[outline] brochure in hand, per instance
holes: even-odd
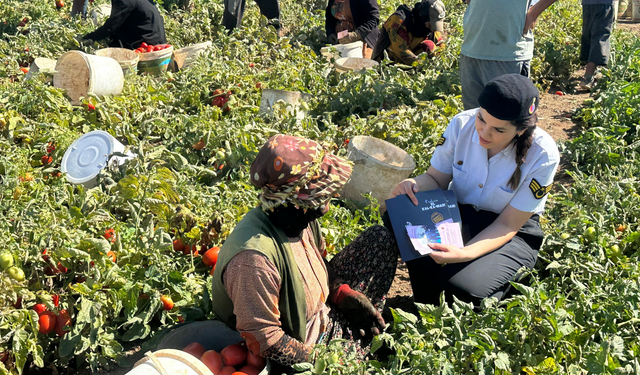
[[[402,259],[406,262],[427,255],[433,251],[428,245],[432,243],[450,244],[459,247],[463,247],[461,231],[461,218],[456,199],[453,191],[438,189],[421,192],[414,194],[419,202],[416,207],[407,195],[403,195],[386,200],[387,209]]]

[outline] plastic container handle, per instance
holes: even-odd
[[[159,360],[150,350],[149,352],[145,353],[145,356],[150,359],[153,363],[157,371],[162,375],[169,375],[168,373]]]

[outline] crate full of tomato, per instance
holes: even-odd
[[[173,55],[173,46],[169,44],[153,45],[149,45],[143,42],[134,52],[138,53],[140,57],[138,64],[138,70],[140,73],[144,73],[157,75],[166,72]]]

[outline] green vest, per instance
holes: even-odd
[[[237,254],[245,250],[255,250],[265,255],[276,267],[281,278],[281,285],[279,300],[280,320],[285,333],[301,342],[305,342],[306,336],[306,304],[303,280],[297,266],[287,237],[282,230],[274,226],[268,218],[267,214],[260,207],[250,210],[237,225],[225,242],[220,251],[213,276],[212,293],[213,310],[217,318],[236,330],[236,317],[233,311],[233,303],[226,292],[222,278],[225,268],[230,260]],[[320,226],[316,220],[310,224],[318,248],[321,242]]]

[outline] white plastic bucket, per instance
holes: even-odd
[[[53,78],[54,87],[65,89],[68,95],[71,99],[71,104],[76,105],[80,104],[79,97],[86,97],[90,94],[98,96],[113,94],[117,95],[120,94],[123,88],[124,78],[122,70],[119,63],[113,58],[91,55],[78,51],[69,51],[64,54],[58,59],[55,69],[56,72]]]
[[[346,58],[341,58],[335,61],[335,66],[336,70],[340,72],[353,71],[360,71],[364,69],[372,69],[378,65],[378,62],[370,59],[353,57]]]
[[[224,323],[218,320],[211,320],[207,321],[187,323],[178,326],[159,340],[157,350],[174,349],[181,349],[192,343],[197,342],[201,344],[206,350],[215,350],[219,352],[227,346],[233,344],[244,341],[239,332],[230,328]],[[268,371],[266,366],[260,373],[260,375],[266,375]]]
[[[133,369],[126,374],[128,375],[213,375],[206,365],[197,358],[190,354],[180,350],[167,349],[146,353],[145,357],[136,363]]]
[[[35,59],[30,66],[29,71],[25,76],[25,80],[29,79],[34,75],[41,72],[47,75],[47,81],[52,81],[52,77],[55,72],[56,60],[45,58],[39,58],[41,57]]]
[[[172,45],[170,47],[162,50],[150,52],[142,53],[139,54],[138,71],[141,73],[145,73],[155,75],[159,75],[167,71],[170,62],[174,51]]]
[[[390,198],[390,193],[397,184],[411,175],[415,168],[415,162],[409,154],[400,148],[386,141],[367,136],[355,136],[349,143],[347,156],[354,164],[350,180],[340,192],[341,197],[360,202],[366,200],[362,195],[370,192],[373,197],[377,198],[382,212],[386,209],[385,200]]]
[[[633,0],[632,3],[632,20],[635,21],[640,21],[640,0]]]
[[[327,58],[328,62],[332,57],[336,59],[339,58],[345,58],[350,57],[363,58],[363,42],[361,41],[351,43],[347,44],[339,44],[321,48],[321,54]],[[337,50],[337,55],[331,50],[334,48]]]
[[[117,152],[124,153],[126,147],[107,132],[98,130],[90,132],[82,136],[73,143],[66,151],[63,157],[61,165],[61,171],[66,174],[67,181],[74,184],[81,184],[88,188],[96,186],[97,176],[101,169],[105,168],[108,164],[112,154]],[[135,157],[135,154],[128,152],[126,157],[122,157],[114,156],[111,162],[121,165],[128,159]]]
[[[124,74],[136,73],[139,59],[139,55],[133,51],[125,48],[103,48],[105,49],[96,50],[94,53],[95,55],[105,57],[109,57],[115,59],[120,65]]]
[[[174,51],[173,55],[173,59],[175,64],[175,70],[178,70],[189,67],[199,54],[212,45],[211,40],[206,42],[200,43],[182,48]]]
[[[298,92],[270,89],[262,89],[262,94],[259,113],[264,113],[271,112],[274,104],[282,99],[287,105],[288,113],[295,114],[298,119],[303,119],[307,113],[300,108],[300,100],[307,101],[311,100],[312,96],[309,94]]]

